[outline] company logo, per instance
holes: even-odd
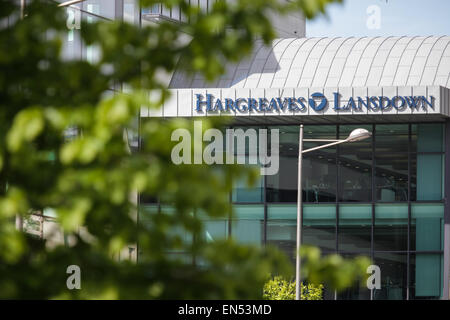
[[[212,94],[196,94],[196,101],[195,110],[199,113],[208,112],[212,113],[217,112],[255,113],[286,112],[306,112],[308,108],[315,112],[323,112],[330,108],[335,112],[342,111],[352,111],[360,112],[366,109],[374,112],[381,111],[385,112],[394,109],[401,113],[408,109],[419,110],[426,110],[431,107],[434,111],[435,99],[432,95],[428,98],[424,96],[396,96],[392,97],[382,96],[348,97],[345,101],[337,91],[333,93],[333,101],[329,101],[323,93],[317,92],[312,94],[307,99],[303,97],[299,97],[247,98],[242,98],[233,99],[227,98],[223,100],[215,98]]]
[[[321,93],[313,93],[311,96],[310,100],[309,98],[309,105],[312,109],[316,111],[320,111],[324,109],[327,106],[328,102],[325,96]],[[316,104],[316,100],[314,99],[319,99],[320,102],[317,106]]]

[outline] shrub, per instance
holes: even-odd
[[[296,281],[289,281],[279,276],[277,276],[265,283],[263,293],[263,299],[268,300],[294,300],[296,291]],[[323,285],[308,284],[306,285],[302,283],[301,286],[301,300],[323,300]]]

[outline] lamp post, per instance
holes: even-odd
[[[79,3],[84,1],[86,0],[73,0],[69,1],[66,1],[58,5],[58,7],[64,7]]]
[[[369,138],[372,134],[368,130],[360,128],[353,130],[347,138],[342,140],[316,139],[303,139],[303,124],[300,125],[299,140],[298,167],[298,184],[297,207],[297,235],[296,239],[297,243],[296,248],[296,300],[301,300],[301,276],[300,272],[301,268],[301,258],[300,254],[302,219],[302,162],[303,154],[309,152],[321,149],[346,142],[354,142],[363,140]],[[303,142],[326,142],[326,144],[308,149],[303,150]]]

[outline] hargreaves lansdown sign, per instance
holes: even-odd
[[[206,94],[206,98],[203,94],[196,94],[196,103],[195,108],[197,112],[227,112],[231,111],[239,113],[257,112],[288,111],[297,111],[302,112],[309,108],[317,112],[323,111],[325,108],[330,107],[335,111],[342,111],[349,110],[362,111],[364,108],[375,111],[387,111],[394,108],[400,112],[407,110],[408,108],[418,110],[420,109],[425,110],[428,108],[434,109],[434,103],[435,99],[432,95],[428,99],[424,96],[402,96],[398,95],[393,97],[381,96],[350,97],[344,103],[341,96],[337,91],[333,93],[334,101],[329,101],[324,94],[318,92],[310,95],[310,98],[300,97],[294,97],[252,98],[237,98],[235,99],[227,98],[223,100],[216,98],[211,94]]]

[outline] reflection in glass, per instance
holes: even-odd
[[[398,201],[408,201],[408,168],[409,136],[409,125],[375,125],[375,168],[376,200],[381,201],[391,202]]]
[[[408,153],[409,137],[409,124],[399,124],[395,125],[375,125],[375,153],[389,153],[393,152],[402,153]]]
[[[370,202],[372,198],[371,184],[372,166],[372,139],[361,140],[363,141],[344,143],[339,146],[338,172],[339,178],[339,201],[352,202]],[[355,129],[362,128],[372,132],[372,126],[368,125],[351,125],[347,126],[340,126],[339,131],[339,139],[345,139]]]
[[[336,158],[335,154],[330,154],[319,150],[313,152],[304,154],[303,165],[303,175],[302,179],[303,197],[304,202],[336,202]]]
[[[401,300],[406,299],[407,295],[407,255],[402,253],[375,253],[374,258],[374,264],[380,267],[381,273],[381,290],[374,289],[373,296],[374,300]]]
[[[408,208],[407,204],[387,204],[385,205],[375,205],[374,246],[374,251],[407,251],[408,217]]]
[[[338,244],[338,251],[357,252],[368,252],[371,248],[371,237],[372,215],[372,205],[340,205],[339,210]]]
[[[379,154],[377,153],[375,157],[376,169],[375,167],[376,197],[378,201],[394,202],[403,201],[407,201],[408,197],[408,153],[391,153]]]
[[[336,160],[336,147],[333,146],[303,154],[303,175],[302,179],[303,199],[304,202],[336,202],[336,185],[337,181]],[[336,126],[305,126],[304,131],[304,139],[336,140]],[[326,144],[329,142],[304,142],[304,150],[317,146]]]
[[[269,131],[272,129],[279,129],[279,172],[275,175],[270,175],[266,176],[267,184],[267,202],[297,202],[298,174],[298,152],[299,130],[299,126],[278,126],[276,127],[269,127]]]
[[[302,243],[317,246],[324,252],[332,252],[336,250],[336,205],[304,205],[303,210],[303,234]]]

